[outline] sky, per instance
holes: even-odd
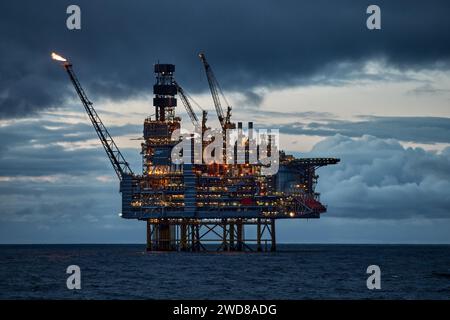
[[[450,28],[449,1],[282,0],[156,1],[39,1],[18,0],[0,2],[0,243],[145,243],[145,223],[119,219],[121,201],[117,178],[105,154],[64,70],[49,57],[55,51],[69,58],[87,94],[135,172],[140,172],[141,162],[139,151],[143,119],[152,114],[153,64],[159,62],[176,64],[175,78],[203,108],[207,109],[212,123],[215,113],[198,52],[205,53],[233,109],[233,120],[243,122],[254,121],[255,127],[281,129],[281,149],[302,157],[336,157],[342,159],[338,165],[318,169],[320,177],[317,190],[329,210],[318,220],[279,221],[277,233],[278,242],[309,243],[450,243]],[[81,30],[68,30],[66,8],[73,3],[81,7]],[[375,3],[381,8],[381,30],[368,30],[366,8]],[[183,108],[176,108],[186,124],[190,121]]]

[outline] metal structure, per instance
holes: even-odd
[[[89,101],[76,76],[70,63],[66,61],[63,65],[67,72],[86,111],[102,144],[107,154],[118,177],[121,181],[124,175],[133,175],[132,171],[116,144],[101,120],[93,106],[92,102]]]
[[[188,115],[190,117],[191,121],[194,126],[200,126],[200,124],[197,116],[193,110],[187,94],[180,85],[176,82],[173,82],[176,86],[181,99],[182,99],[183,106],[184,105]]]
[[[200,53],[199,57],[203,64],[211,93],[216,111],[219,121],[223,129],[234,127],[231,122],[231,114],[232,108],[228,102],[214,74],[211,67],[207,61],[204,53]],[[219,92],[222,97],[227,105],[227,110],[225,115],[220,101]]]
[[[276,250],[275,220],[280,219],[319,218],[326,210],[315,190],[318,177],[316,170],[323,166],[336,164],[341,160],[334,158],[296,158],[274,148],[268,149],[269,153],[279,152],[279,171],[273,175],[262,175],[263,164],[250,163],[250,137],[245,145],[245,160],[241,163],[215,163],[207,164],[195,161],[183,163],[172,162],[171,154],[174,146],[180,142],[172,140],[172,133],[181,127],[181,118],[174,114],[179,94],[194,125],[200,125],[186,95],[174,78],[175,66],[171,64],[155,64],[154,69],[156,82],[153,88],[154,96],[155,117],[145,118],[141,148],[142,160],[142,174],[134,174],[125,160],[95,111],[75,75],[71,64],[59,55],[51,54],[54,59],[62,62],[120,180],[120,191],[122,195],[122,218],[147,221],[147,251],[198,251],[205,250],[236,251],[253,250],[257,251]],[[200,54],[206,71],[214,104],[220,121],[223,128],[236,128],[236,124],[230,121],[231,107],[227,104],[227,112],[224,116],[218,94],[221,90],[205,57]],[[201,123],[202,133],[206,131],[206,113],[204,110]],[[185,146],[182,156],[189,155],[189,146]],[[253,231],[254,238],[246,237],[247,231]],[[242,123],[237,122],[237,130],[242,130]],[[248,122],[248,128],[253,130],[253,122]],[[202,156],[206,144],[201,143]]]

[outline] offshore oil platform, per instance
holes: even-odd
[[[155,114],[144,119],[142,150],[142,174],[134,174],[82,88],[69,61],[53,52],[52,58],[60,62],[67,72],[120,181],[120,191],[122,195],[122,218],[143,220],[147,225],[147,251],[199,251],[206,250],[229,251],[276,251],[276,237],[275,220],[280,219],[296,219],[319,218],[326,210],[315,190],[318,177],[316,170],[321,167],[336,164],[341,160],[334,158],[296,158],[281,151],[271,143],[271,134],[267,135],[268,143],[252,148],[253,137],[248,137],[242,145],[243,154],[238,162],[238,141],[228,150],[224,140],[218,143],[224,145],[223,151],[212,151],[213,157],[222,161],[208,162],[194,160],[189,144],[194,149],[195,134],[190,135],[191,140],[179,154],[185,161],[173,161],[173,150],[180,143],[180,139],[173,139],[173,134],[181,128],[181,118],[175,115],[178,94],[194,126],[201,133],[200,146],[201,159],[208,147],[203,135],[211,129],[207,127],[207,112],[203,111],[201,121],[193,110],[190,97],[174,78],[175,66],[171,64],[154,64],[156,81],[153,87]],[[243,131],[242,123],[232,123],[231,118],[231,109],[204,54],[199,54],[204,67],[216,112],[222,131],[232,130]],[[266,164],[254,161],[255,154],[276,155],[277,173],[264,174]],[[251,227],[254,237],[245,237]],[[248,122],[248,130],[253,131],[253,122]],[[227,105],[224,112],[222,105],[223,101]]]

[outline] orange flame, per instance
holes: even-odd
[[[68,60],[59,55],[54,52],[52,52],[51,55],[51,57],[53,60],[65,62]]]

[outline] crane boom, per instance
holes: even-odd
[[[134,175],[128,163],[125,159],[111,136],[98,115],[92,104],[88,98],[76,76],[70,63],[64,62],[63,66],[67,72],[74,87],[89,117],[100,140],[119,179],[122,180],[124,174],[129,175]]]
[[[197,116],[193,110],[193,109],[186,94],[181,86],[176,82],[173,83],[176,85],[178,93],[179,93],[183,104],[194,126],[200,126],[199,121]]]
[[[221,125],[224,129],[230,123],[231,113],[231,107],[228,103],[213,72],[211,67],[207,61],[205,55],[200,52],[199,57],[203,64],[205,69],[205,73],[206,73],[209,86],[218,118]],[[227,106],[227,112],[225,116],[222,108],[220,100],[219,93],[223,98]]]

